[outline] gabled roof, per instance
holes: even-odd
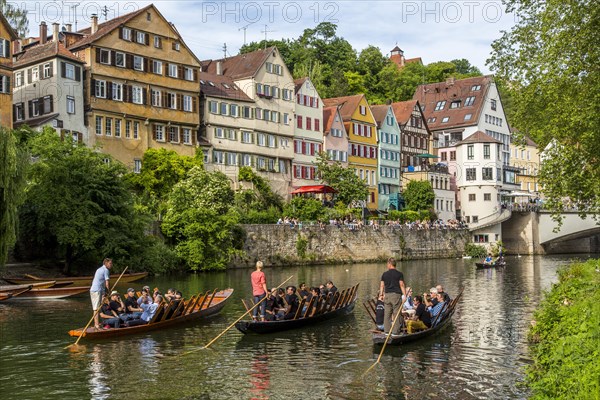
[[[19,121],[14,123],[14,128],[18,128],[25,125],[34,128],[42,125],[54,119],[59,116],[59,113],[52,113],[54,114],[49,114],[41,116],[31,119],[23,121]]]
[[[371,110],[376,122],[377,122],[378,127],[381,127],[382,122],[385,120],[388,114],[390,107],[390,105],[374,105],[370,106]]]
[[[15,55],[16,60],[13,65],[16,69],[28,65],[40,62],[44,60],[59,57],[65,58],[75,62],[83,64],[84,62],[63,46],[62,42],[52,41],[44,44],[40,44],[27,48],[23,51]]]
[[[392,52],[402,52],[402,51],[397,44],[391,51]]]
[[[299,93],[298,92],[302,86],[308,78],[309,77],[305,77],[303,78],[295,79],[294,81],[295,89],[295,93]]]
[[[400,125],[405,125],[409,120],[413,111],[418,104],[418,100],[407,100],[409,101],[397,102],[391,104],[394,114],[397,120]]]
[[[323,103],[325,107],[340,106],[340,113],[342,117],[343,121],[350,121],[352,118],[352,116],[359,105],[365,94],[358,94],[356,95],[340,97],[335,98],[323,99]]]
[[[73,50],[81,48],[105,36],[121,25],[126,23],[135,17],[141,14],[154,6],[151,4],[147,6],[135,11],[110,20],[100,24],[98,24],[98,28],[95,33],[91,34],[91,27],[85,28],[76,32],[84,35],[83,39],[75,43],[70,49]]]
[[[16,32],[12,27],[1,11],[0,13],[0,24],[4,25],[5,29],[9,33],[11,40],[15,40],[19,38]]]
[[[501,144],[503,143],[499,141],[486,134],[481,131],[477,131],[471,135],[467,138],[455,144],[458,146],[465,144],[478,143],[494,143]]]
[[[206,96],[224,98],[237,100],[241,101],[252,102],[254,101],[246,95],[235,83],[231,78],[226,76],[206,73],[207,72],[200,72],[199,76],[200,84],[200,91],[202,95]]]
[[[405,64],[414,63],[415,63],[423,64],[421,57],[414,57],[416,58],[405,59]]]
[[[435,116],[435,121],[428,122],[430,130],[446,129],[459,127],[472,126],[477,124],[490,86],[493,81],[493,76],[489,75],[423,85],[419,85],[412,99],[418,100],[424,108],[424,113],[428,121]],[[436,104],[441,101],[447,101],[443,109],[435,112]],[[471,96],[475,97],[473,104],[469,106],[464,106],[466,98]],[[450,108],[452,101],[460,102],[460,106],[456,108]],[[465,120],[466,114],[472,114],[470,120]],[[475,86],[480,86],[479,90],[474,91],[470,90]],[[448,122],[442,123],[443,117],[449,117]]]
[[[268,48],[259,50],[223,59],[215,60],[205,60],[201,62],[202,66],[202,70],[209,73],[216,74],[217,70],[217,63],[221,62],[222,74],[230,77],[234,79],[240,79],[254,77],[262,66],[273,52],[277,51],[276,47],[270,47]]]

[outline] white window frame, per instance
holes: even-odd
[[[144,57],[136,55],[134,55],[133,58],[133,69],[137,71],[144,71]]]
[[[137,104],[143,104],[143,94],[142,87],[136,86],[132,86],[132,95],[131,99],[132,103]]]
[[[52,63],[44,63],[42,67],[43,73],[42,72],[44,80],[45,79],[50,77],[52,72],[52,67],[53,67]],[[74,77],[72,78],[68,78],[70,79],[74,79]]]
[[[169,77],[178,78],[178,65],[176,64],[169,63],[168,66],[168,75]]]
[[[106,117],[105,120],[105,136],[112,136],[112,122],[113,118],[111,117]]]
[[[112,85],[112,100],[119,101],[123,101],[123,86],[121,83],[113,82]]]
[[[147,33],[139,31],[136,31],[136,43],[141,44],[146,44],[146,37]]]
[[[110,65],[111,63],[111,54],[110,50],[104,49],[100,49],[100,63],[106,65]],[[103,58],[106,58],[106,61],[103,61]]]
[[[241,142],[244,143],[249,144],[253,143],[253,133],[250,131],[241,131]]]
[[[132,32],[131,28],[125,27],[123,27],[122,32],[122,36],[123,40],[130,41],[132,41]]]
[[[194,111],[193,110],[193,105],[192,96],[187,95],[183,95],[183,111],[190,112]]]
[[[32,68],[31,81],[32,83],[35,82],[39,81],[39,67],[37,66]]]
[[[162,107],[162,92],[159,90],[151,89],[152,105],[152,106],[157,107]]]
[[[193,81],[194,79],[194,77],[193,68],[188,67],[184,67],[184,79],[188,81]]]
[[[76,97],[67,95],[66,98],[66,112],[69,114],[75,114],[75,109],[76,111],[75,104],[75,98]]]
[[[177,108],[177,95],[178,94],[169,92],[168,94],[167,92],[167,96],[169,96],[170,100],[170,109],[176,110]]]
[[[101,116],[96,116],[95,127],[95,134],[98,135],[102,135],[103,131],[103,117]]]
[[[94,94],[95,92],[95,97],[100,98],[106,98],[106,81],[104,80],[96,80],[95,83]]]
[[[122,52],[115,52],[115,66],[123,68],[127,67],[126,66],[126,54]],[[120,58],[120,62],[119,60]]]
[[[185,144],[190,144],[192,143],[191,139],[192,131],[190,128],[181,128],[181,130],[182,142]]]
[[[165,138],[164,125],[160,124],[155,124],[154,127],[154,131],[156,139],[156,141],[160,142],[164,142],[165,140]]]
[[[156,74],[161,75],[163,74],[163,62],[158,60],[153,60],[152,63],[152,72]]]
[[[118,118],[115,118],[114,125],[114,136],[117,137],[121,137],[122,129],[122,120]]]

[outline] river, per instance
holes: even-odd
[[[244,310],[240,298],[250,298],[249,269],[176,277],[159,277],[132,285],[139,290],[143,283],[162,288],[175,287],[187,294],[216,288],[234,287],[235,293],[221,314],[208,320],[157,332],[110,340],[91,342],[82,341],[78,348],[64,350],[65,346],[75,341],[67,335],[67,330],[85,325],[92,314],[88,295],[63,300],[0,302],[0,399],[274,399],[502,399],[520,399],[528,396],[522,384],[524,367],[528,362],[526,332],[537,304],[556,277],[556,269],[572,258],[565,256],[507,257],[508,267],[500,270],[476,270],[472,260],[422,260],[399,263],[408,284],[419,294],[438,283],[442,283],[451,296],[465,289],[450,326],[436,336],[402,347],[387,347],[380,363],[367,376],[362,375],[377,357],[380,347],[373,347],[368,331],[374,326],[360,303],[376,292],[385,264],[331,265],[265,269],[269,286],[275,285],[294,274],[294,282],[321,283],[331,278],[340,289],[360,282],[359,302],[352,315],[300,330],[273,335],[243,335],[234,328],[206,350],[183,353],[203,346],[235,320]],[[122,293],[127,285],[118,287]]]

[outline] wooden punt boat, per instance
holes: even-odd
[[[485,263],[481,263],[479,262],[475,263],[478,270],[479,269],[496,268],[501,267],[505,267],[506,265],[506,263],[502,261],[503,262]]]
[[[146,324],[128,327],[112,328],[98,330],[91,326],[83,333],[83,328],[75,329],[68,332],[70,336],[78,337],[81,336],[88,339],[103,339],[145,332],[160,329],[179,324],[208,317],[219,313],[233,293],[233,289],[231,289],[209,291],[192,296],[189,300],[181,302],[174,315],[177,316],[166,319],[168,315],[166,311],[171,305],[167,303],[163,303],[150,322]]]
[[[250,333],[255,333],[262,334],[294,329],[331,319],[343,315],[347,315],[353,311],[357,298],[357,291],[359,284],[344,290],[326,298],[321,297],[316,302],[314,298],[309,302],[304,314],[301,314],[305,304],[304,298],[300,303],[294,319],[273,321],[239,321],[235,326],[239,331],[245,334]]]
[[[17,291],[25,288],[42,289],[49,288],[54,286],[56,282],[54,281],[47,281],[49,282],[32,283],[28,284],[14,285],[0,285],[0,293],[8,293]]]
[[[0,293],[0,301],[2,301],[14,298],[30,290],[31,290],[31,286],[28,286],[28,287],[17,290],[12,292]]]
[[[462,296],[462,289],[456,298],[452,300],[449,306],[443,310],[439,321],[431,328],[410,334],[406,333],[406,331],[402,332],[398,337],[390,337],[386,345],[400,345],[412,342],[431,336],[440,331],[450,324],[452,316],[454,313],[456,305]],[[372,339],[374,344],[379,345],[383,345],[386,340],[386,335],[380,331],[372,331]]]
[[[14,300],[42,300],[59,299],[77,295],[85,292],[89,291],[89,286],[80,286],[78,287],[65,287],[53,288],[55,287],[39,289],[35,288],[28,291],[21,295]]]
[[[29,284],[42,281],[52,280],[59,284],[69,281],[71,286],[91,286],[91,285],[94,276],[73,277],[45,278],[41,278],[34,275],[25,274],[23,278],[13,278],[5,277],[1,279],[13,284]],[[148,275],[148,271],[139,273],[124,274],[119,282],[119,284],[133,282],[142,279]]]

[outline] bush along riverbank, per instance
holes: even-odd
[[[600,319],[600,260],[591,260],[584,263],[575,263],[559,270],[559,282],[553,285],[535,314],[535,323],[530,329],[529,334],[530,346],[533,362],[527,369],[527,383],[532,393],[532,399],[600,399]]]

